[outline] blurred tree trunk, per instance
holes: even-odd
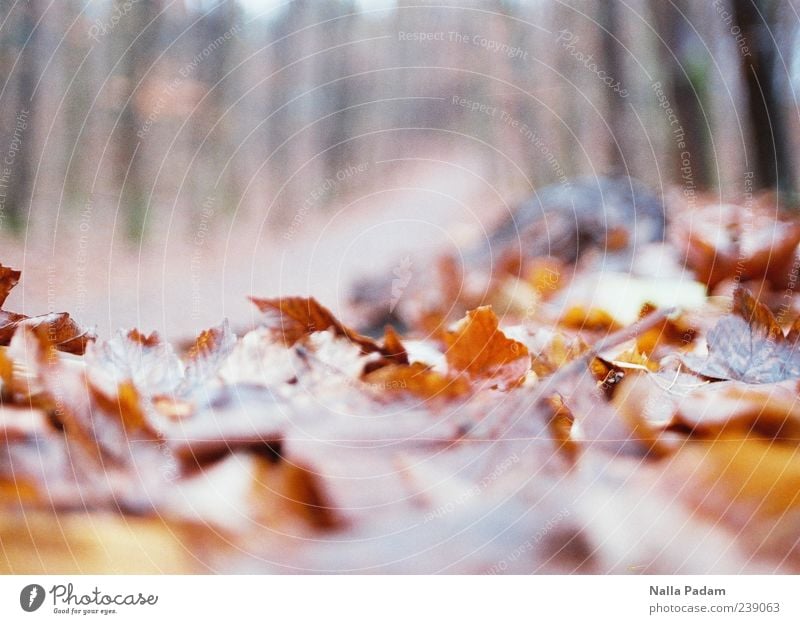
[[[2,222],[3,229],[19,230],[24,227],[27,220],[26,212],[32,200],[32,182],[35,169],[34,146],[30,138],[30,129],[38,123],[37,112],[33,102],[33,96],[39,59],[37,53],[39,32],[34,29],[41,16],[42,0],[32,0],[24,4],[3,2],[4,15],[11,11],[6,27],[13,35],[3,48],[3,64],[7,70],[2,96],[2,118],[3,126],[1,155],[4,161],[16,133],[21,138],[17,152],[11,164],[6,163],[9,172],[4,176],[4,188],[0,189],[4,194]],[[20,118],[24,115],[26,119],[26,128],[22,129]]]
[[[621,58],[621,44],[619,40],[622,29],[622,21],[619,15],[619,8],[616,2],[606,2],[599,5],[599,23],[602,27],[601,38],[603,58],[608,74],[621,81],[626,76]],[[607,109],[607,122],[611,132],[611,140],[606,142],[606,148],[609,167],[614,170],[624,173],[629,167],[625,161],[625,150],[626,138],[629,133],[626,124],[627,103],[620,99],[619,94],[610,89],[606,89]]]
[[[151,0],[137,4],[119,22],[114,31],[107,36],[113,36],[116,45],[114,59],[122,59],[117,67],[125,88],[126,102],[117,119],[115,134],[114,177],[120,193],[120,205],[125,207],[127,234],[138,240],[144,233],[148,197],[147,180],[143,172],[141,148],[142,142],[137,134],[144,126],[137,104],[137,96],[140,83],[158,52],[158,22],[151,22],[159,12],[161,3]]]
[[[663,42],[660,48],[662,71],[660,78],[671,103],[676,110],[683,130],[685,148],[674,149],[676,166],[674,170],[679,172],[683,167],[688,173],[683,174],[692,178],[677,179],[686,189],[690,186],[702,189],[708,188],[711,181],[708,150],[710,134],[709,120],[706,114],[708,107],[708,95],[706,91],[709,64],[706,52],[690,20],[691,10],[689,0],[674,0],[668,3],[657,0],[651,0],[651,8],[658,32]]]
[[[749,46],[751,56],[741,55],[741,64],[746,83],[748,115],[753,131],[752,154],[748,159],[751,164],[756,187],[775,188],[785,192],[792,192],[791,159],[787,138],[788,129],[780,93],[787,82],[778,68],[780,51],[776,48],[775,32],[780,28],[776,22],[777,2],[770,0],[732,0],[737,23]]]

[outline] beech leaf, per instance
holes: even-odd
[[[293,297],[266,299],[251,297],[251,301],[255,304],[264,315],[263,319],[264,325],[276,335],[282,339],[286,346],[291,346],[310,334],[330,329],[337,335],[346,338],[360,347],[364,353],[381,352],[380,348],[374,340],[360,334],[345,326],[326,308],[313,298]]]
[[[734,293],[733,313],[721,319],[708,335],[708,357],[704,359],[691,355],[683,356],[683,362],[694,372],[709,378],[723,380],[736,380],[754,384],[778,382],[789,379],[800,378],[800,353],[797,349],[797,331],[791,331],[785,336],[772,313],[766,306],[755,300],[748,290],[740,287]]]
[[[454,330],[446,333],[444,337],[447,348],[445,355],[448,365],[452,370],[464,372],[474,377],[488,377],[505,376],[512,380],[519,380],[530,367],[530,361],[528,349],[524,344],[509,338],[499,329],[499,320],[490,306],[482,306],[467,313],[466,317],[459,322]]]
[[[466,395],[470,390],[470,385],[464,377],[449,378],[426,365],[419,362],[415,362],[410,365],[389,365],[369,373],[364,377],[364,381],[381,395],[388,394],[403,393],[413,395],[427,400],[439,398],[451,399]]]
[[[4,304],[9,293],[18,282],[21,274],[21,272],[4,266],[0,263],[0,307]]]

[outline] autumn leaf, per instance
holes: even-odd
[[[700,505],[706,507],[716,502],[722,513],[738,513],[741,517],[754,519],[759,526],[759,519],[766,517],[781,517],[800,506],[800,449],[795,445],[788,445],[742,436],[736,433],[724,433],[712,440],[689,442],[681,452],[681,459],[691,459],[690,481],[696,492],[703,492],[702,496],[696,496]]]
[[[672,428],[689,432],[694,437],[712,438],[721,434],[749,436],[793,443],[800,441],[800,403],[794,381],[775,384],[765,384],[753,385],[735,381],[725,381],[717,383],[709,383],[699,386],[675,402]]]
[[[264,299],[251,297],[251,301],[256,305],[263,314],[263,324],[283,339],[288,347],[311,333],[332,328],[338,335],[346,335],[345,330],[329,310],[321,305],[313,298],[292,297],[273,299]]]
[[[311,333],[323,331],[330,329],[337,335],[346,338],[360,347],[364,353],[380,352],[380,348],[375,341],[358,333],[339,322],[332,313],[313,298],[293,297],[266,299],[250,297],[251,301],[256,305],[263,314],[263,324],[277,336],[281,338],[287,346],[291,346]]]
[[[617,369],[626,370],[640,370],[644,371],[657,372],[659,368],[658,363],[653,361],[645,354],[639,351],[635,346],[634,348],[626,350],[612,357],[606,357],[603,353],[598,358],[608,365]]]
[[[86,351],[87,344],[96,338],[93,332],[82,328],[65,312],[47,314],[33,317],[4,310],[0,310],[0,345],[8,345],[17,329],[24,326],[32,329],[43,330],[52,346],[61,351],[81,355]],[[21,273],[0,264],[0,307],[4,304],[9,292],[18,283]]]
[[[709,355],[704,359],[691,355],[683,356],[683,362],[693,371],[706,377],[723,380],[730,379],[753,383],[771,383],[789,379],[800,378],[800,352],[796,349],[798,332],[792,329],[786,336],[771,312],[766,306],[755,300],[749,291],[739,287],[734,293],[733,313],[723,318],[709,333],[707,338]]]
[[[651,410],[659,397],[656,392],[658,388],[653,382],[652,376],[641,371],[635,371],[635,373],[627,375],[621,382],[613,397],[612,402],[622,423],[628,431],[631,439],[636,441],[644,452],[650,457],[657,458],[666,456],[675,450],[676,441],[664,432],[664,424],[654,419]]]
[[[674,318],[667,317],[658,325],[641,334],[637,337],[636,344],[640,353],[649,355],[654,353],[659,347],[688,347],[693,343],[697,335],[697,331],[691,324],[684,314]],[[640,315],[642,317],[652,313],[657,309],[647,303],[643,308]]]
[[[328,530],[341,526],[342,522],[338,515],[319,475],[312,471],[310,467],[297,463],[282,462],[281,469],[283,473],[284,497],[291,505],[295,506],[308,522],[319,529]]]
[[[548,429],[554,440],[557,448],[564,456],[570,465],[574,465],[578,460],[580,448],[578,443],[572,438],[572,429],[575,418],[571,411],[564,402],[563,397],[555,395],[546,400],[545,404],[549,413],[547,419]]]
[[[0,574],[104,574],[112,570],[118,573],[186,574],[199,571],[197,557],[188,550],[188,537],[198,533],[210,538],[212,531],[196,524],[191,527],[156,516],[141,518],[98,512],[53,513],[46,511],[27,510],[25,514],[0,514]]]
[[[397,365],[409,365],[408,354],[397,333],[392,326],[386,326],[383,344],[379,348],[381,357],[365,363],[363,374],[366,375],[370,373],[386,366]]]
[[[527,264],[525,268],[525,279],[533,288],[540,298],[545,300],[549,298],[564,285],[564,276],[565,268],[564,263],[557,258],[551,257],[540,257],[534,259]]]
[[[385,330],[384,341],[381,351],[385,359],[397,364],[409,364],[408,355],[405,348],[402,343],[400,337],[392,326],[387,326]]]
[[[183,378],[183,366],[170,344],[163,341],[156,331],[146,335],[135,329],[127,331],[119,331],[113,338],[96,342],[90,346],[85,357],[89,370],[95,377],[107,379],[114,385],[130,380],[141,394],[149,396],[170,393],[176,390]]]
[[[225,359],[229,356],[236,344],[236,335],[231,331],[229,323],[226,321],[218,326],[203,331],[196,339],[189,349],[185,358],[185,376],[182,389],[184,392],[191,387],[196,387],[210,379],[220,368]]]
[[[364,378],[364,382],[377,392],[379,396],[389,396],[399,393],[414,395],[426,400],[437,399],[451,399],[464,396],[470,392],[470,384],[464,377],[449,378],[421,363],[415,362],[410,365],[391,365],[385,366],[368,374]]]
[[[0,263],[0,308],[4,304],[9,293],[17,284],[20,278],[21,272],[4,266]]]
[[[499,321],[490,306],[483,306],[467,313],[467,316],[458,323],[453,331],[447,332],[444,337],[447,348],[445,355],[448,365],[452,370],[466,373],[473,377],[494,378],[504,377],[510,384],[518,381],[530,368],[531,363],[527,347],[523,344],[507,337],[499,328]]]
[[[88,391],[82,400],[71,399],[69,406],[64,406],[59,415],[70,439],[78,443],[88,457],[94,457],[99,464],[107,469],[111,467],[129,468],[134,465],[132,442],[158,442],[162,437],[147,419],[139,396],[134,386],[129,382],[121,383],[114,393],[107,393],[90,382],[85,383]]]
[[[700,280],[712,288],[725,279],[737,274],[739,281],[767,278],[781,288],[790,277],[790,270],[797,246],[800,241],[800,225],[775,218],[775,209],[752,208],[744,211],[740,206],[711,204],[685,213],[678,221],[676,231],[685,241],[686,264],[696,272]]]
[[[88,344],[95,339],[94,333],[80,327],[66,312],[54,313],[32,317],[5,311],[0,311],[0,344],[7,345],[16,331],[21,327],[42,328],[55,348],[61,351],[80,355],[84,353]]]
[[[615,320],[608,312],[598,308],[591,308],[587,309],[580,306],[573,306],[567,310],[561,319],[560,323],[567,327],[579,330],[590,331],[612,331],[619,329],[620,325]]]

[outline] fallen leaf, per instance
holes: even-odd
[[[706,377],[723,380],[730,379],[756,384],[777,382],[788,379],[800,378],[800,351],[796,350],[798,331],[792,330],[785,336],[772,313],[767,307],[755,300],[749,291],[739,287],[734,293],[733,313],[721,319],[708,335],[708,356],[704,359],[690,354],[682,357],[683,362],[693,371]]]
[[[85,356],[90,375],[96,379],[108,380],[109,391],[120,383],[131,381],[143,396],[152,396],[174,392],[182,382],[184,375],[183,366],[170,344],[164,342],[156,332],[146,335],[135,329],[127,331],[119,331],[113,338],[96,342],[90,346]]]
[[[688,278],[642,278],[626,273],[604,272],[576,278],[571,282],[567,299],[568,311],[562,323],[578,329],[601,330],[628,325],[641,318],[643,310],[678,308],[688,310],[698,308],[707,301],[705,285]]]
[[[185,574],[202,570],[199,560],[201,549],[189,550],[191,532],[198,531],[211,537],[210,532],[198,525],[192,528],[157,517],[144,518],[126,517],[108,513],[58,513],[28,510],[23,514],[0,514],[0,574],[98,574],[119,573]]]
[[[555,257],[542,257],[535,258],[527,263],[525,267],[525,279],[533,288],[540,299],[547,300],[557,291],[563,286],[564,278],[564,274],[566,270],[564,262]]]
[[[694,487],[704,495],[695,497],[701,505],[717,497],[721,498],[720,504],[727,514],[738,513],[746,518],[769,516],[780,516],[800,506],[800,447],[756,439],[732,432],[721,435],[710,441],[696,441],[687,443],[682,455],[690,455],[694,461],[693,472]]]
[[[753,385],[735,381],[704,384],[675,401],[671,427],[690,432],[692,436],[710,438],[722,434],[737,434],[796,444],[800,442],[800,400],[797,395],[796,382]]]
[[[32,317],[0,309],[0,345],[8,345],[17,329],[24,326],[33,329],[43,329],[50,344],[60,351],[82,355],[86,348],[87,344],[96,338],[93,332],[83,329],[65,312],[48,314]],[[4,304],[9,292],[18,283],[21,273],[0,264],[0,307]]]
[[[473,377],[496,378],[503,378],[507,383],[512,385],[520,380],[530,368],[530,359],[527,347],[518,341],[510,339],[499,329],[499,321],[490,306],[483,306],[467,313],[466,317],[459,322],[453,331],[447,332],[444,337],[447,348],[445,355],[448,366],[453,370],[467,373]]]
[[[604,310],[597,308],[586,308],[579,306],[572,306],[561,317],[560,322],[563,326],[582,331],[614,331],[620,328],[620,326],[609,313]]]
[[[564,456],[570,465],[576,464],[579,454],[579,445],[572,436],[572,427],[575,419],[571,411],[564,402],[563,398],[559,395],[555,395],[547,399],[546,404],[550,412],[548,416],[548,429],[554,440],[557,448]]]
[[[342,527],[344,521],[333,504],[320,476],[307,466],[300,463],[285,461],[277,463],[257,458],[252,490],[252,495],[258,508],[259,499],[263,499],[270,504],[265,510],[261,505],[265,517],[275,516],[275,502],[282,503],[281,507],[298,516],[317,529],[327,531]]]
[[[637,349],[643,354],[651,355],[661,347],[667,348],[671,347],[688,348],[693,344],[697,335],[697,329],[693,327],[685,314],[682,314],[672,318],[666,318],[658,325],[641,334],[637,337],[636,344]],[[646,303],[640,315],[643,317],[655,311],[655,307]]]
[[[42,328],[50,341],[58,350],[79,355],[84,353],[88,344],[96,339],[92,331],[81,328],[66,312],[54,313],[32,317],[0,310],[0,344],[7,345],[18,328],[22,327],[37,328]]]
[[[445,376],[426,365],[415,361],[410,365],[387,365],[364,376],[364,382],[380,396],[401,393],[411,394],[426,400],[439,399],[451,399],[464,396],[470,392],[470,383],[462,376],[451,378]]]
[[[783,288],[790,279],[790,270],[800,238],[800,225],[776,218],[774,207],[770,209],[755,207],[745,210],[741,206],[712,204],[685,212],[678,220],[676,230],[684,242],[687,265],[695,271],[699,279],[711,289],[723,280],[735,274],[740,281],[765,278],[771,280],[777,288]]]
[[[219,370],[225,360],[232,352],[236,344],[236,335],[231,331],[229,323],[225,321],[221,325],[202,331],[188,351],[185,358],[185,372],[183,384],[181,389],[185,392],[191,388],[195,388],[210,380]]]
[[[619,369],[639,370],[652,372],[656,372],[660,369],[658,363],[651,360],[645,353],[641,353],[636,346],[609,358],[604,357],[602,353],[599,358],[609,365]]]
[[[638,442],[645,453],[650,457],[657,458],[669,455],[680,442],[665,434],[662,426],[648,418],[649,412],[652,408],[654,402],[658,400],[658,392],[649,375],[640,371],[636,371],[632,374],[626,375],[615,392],[612,402],[616,409],[620,419],[630,433],[630,437]]]
[[[250,297],[251,301],[255,304],[264,315],[263,320],[264,325],[276,335],[280,337],[287,346],[291,346],[303,338],[313,333],[328,330],[339,336],[344,337],[360,347],[364,353],[381,352],[380,348],[375,341],[370,338],[361,335],[339,322],[332,313],[313,298],[293,297],[266,299]]]
[[[22,272],[4,266],[0,263],[0,308],[4,304],[9,293],[18,283]]]
[[[534,338],[540,343],[534,351],[532,361],[532,369],[538,376],[542,377],[552,374],[563,366],[584,354],[589,347],[585,341],[579,336],[570,336],[557,332],[538,332]]]
[[[393,363],[400,364],[409,364],[407,352],[401,341],[400,337],[392,326],[387,326],[385,330],[384,341],[381,352],[385,359]]]

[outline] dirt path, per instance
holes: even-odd
[[[269,232],[257,218],[241,218],[199,210],[191,225],[164,220],[142,247],[121,241],[119,223],[93,214],[88,220],[74,214],[63,221],[56,236],[30,232],[27,240],[4,240],[1,263],[23,269],[23,279],[7,301],[6,308],[34,315],[52,310],[70,310],[82,324],[95,325],[101,337],[119,329],[135,326],[147,331],[155,330],[172,339],[185,338],[228,317],[236,328],[253,323],[254,308],[245,299],[250,294],[265,296],[312,294],[334,310],[341,309],[350,285],[359,275],[384,273],[391,282],[391,270],[408,255],[411,275],[425,270],[434,251],[453,247],[480,232],[481,225],[496,219],[501,202],[480,167],[462,160],[460,165],[429,161],[416,163],[411,171],[405,163],[399,176],[397,163],[372,163],[373,175],[395,180],[378,191],[358,196],[322,211],[298,212],[289,227]]]

